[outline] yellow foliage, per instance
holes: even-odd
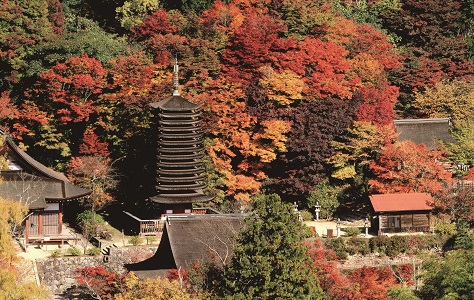
[[[272,144],[276,147],[278,151],[282,152],[286,152],[287,150],[285,143],[287,140],[286,134],[290,131],[291,127],[291,123],[286,121],[280,120],[270,120],[268,121],[262,121],[261,124],[264,128],[263,133],[261,136],[264,140],[265,139],[271,140]]]
[[[474,119],[474,85],[465,81],[459,80],[454,80],[452,81],[444,81],[437,84],[432,88],[427,88],[424,92],[415,94],[415,99],[413,106],[418,109],[423,113],[433,118],[441,118],[446,117],[451,118],[455,127],[463,122]]]
[[[37,286],[35,282],[21,282],[21,278],[19,278],[15,269],[5,268],[0,268],[0,299],[20,299],[24,300],[43,299],[48,299],[48,293],[44,287]]]
[[[120,22],[121,26],[127,29],[132,28],[142,23],[146,15],[151,12],[159,8],[159,0],[130,0],[124,2],[123,6],[116,8],[117,18]]]
[[[277,102],[282,105],[288,105],[297,100],[303,99],[302,93],[305,86],[304,82],[300,76],[289,70],[285,70],[280,73],[275,72],[271,67],[264,66],[260,68],[260,72],[263,74],[262,78],[259,83],[267,92],[269,100]]]
[[[125,290],[114,297],[115,300],[189,300],[196,299],[184,291],[179,285],[178,281],[171,281],[165,278],[148,278],[144,280],[140,280],[131,272],[126,276],[124,286]]]
[[[22,219],[27,214],[28,208],[19,202],[7,200],[0,198],[0,211],[2,212],[0,215],[0,253],[3,258],[10,262],[12,262],[16,257],[16,252],[10,232],[11,224],[14,223],[21,223]]]
[[[380,64],[371,54],[365,53],[358,53],[350,62],[351,66],[348,72],[348,77],[353,78],[357,77],[362,78],[364,82],[368,82],[374,84],[374,85],[383,78],[385,72],[383,68]]]

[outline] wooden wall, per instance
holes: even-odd
[[[407,212],[405,213],[393,213],[381,214],[378,216],[379,220],[378,224],[379,229],[379,233],[401,232],[412,231],[430,231],[430,216],[429,212]]]

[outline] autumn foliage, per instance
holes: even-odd
[[[370,164],[370,168],[376,179],[370,180],[369,183],[373,192],[380,193],[396,193],[419,192],[438,193],[444,190],[444,184],[450,181],[452,176],[438,161],[442,161],[442,153],[437,150],[428,151],[424,145],[416,145],[412,142],[407,141],[389,145],[382,151],[379,158]]]
[[[281,194],[285,201],[307,204],[307,199],[314,187],[325,180],[345,190],[341,198],[353,197],[362,203],[369,192],[407,191],[412,190],[439,191],[443,182],[450,179],[432,159],[441,159],[440,153],[430,153],[416,146],[393,144],[392,119],[402,117],[452,117],[459,145],[447,145],[442,159],[474,161],[469,129],[470,119],[459,113],[471,97],[469,87],[473,67],[468,54],[473,52],[469,43],[470,32],[463,20],[469,19],[469,11],[461,1],[396,1],[337,2],[329,1],[203,1],[187,1],[174,10],[164,4],[157,9],[144,3],[130,17],[134,21],[124,28],[125,8],[115,3],[103,11],[92,3],[80,8],[76,5],[55,0],[36,0],[29,4],[15,0],[3,1],[0,19],[4,25],[4,37],[0,42],[0,121],[33,157],[42,157],[45,164],[68,173],[77,184],[95,178],[92,160],[101,171],[116,160],[120,178],[130,184],[120,186],[120,192],[96,183],[98,203],[105,203],[117,196],[126,203],[131,196],[146,199],[151,195],[144,182],[153,172],[155,125],[149,103],[159,101],[170,95],[172,90],[171,60],[179,58],[179,91],[186,99],[201,105],[207,167],[211,172],[211,188],[229,202],[246,202],[264,189]],[[361,123],[374,128],[360,128],[375,134],[373,140],[354,132]],[[84,165],[91,165],[88,175],[83,169]],[[370,151],[368,156],[357,154],[365,150]]]

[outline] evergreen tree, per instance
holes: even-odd
[[[306,247],[302,242],[307,233],[303,224],[299,221],[290,204],[283,203],[278,195],[274,194],[266,196],[257,196],[254,202],[254,214],[247,219],[245,228],[239,235],[232,260],[225,268],[225,294],[233,299],[323,299],[324,295],[314,271],[311,266],[311,260]]]

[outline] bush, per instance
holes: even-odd
[[[81,250],[75,247],[71,247],[67,249],[68,256],[69,255],[74,256],[79,256],[81,254]]]
[[[331,238],[325,240],[325,244],[327,247],[335,252],[338,258],[338,259],[343,260],[347,259],[348,255],[348,254],[345,243],[343,238]]]
[[[310,221],[314,219],[314,218],[311,212],[305,210],[301,210],[300,212],[301,216],[304,221]]]
[[[369,243],[371,251],[372,252],[377,252],[381,255],[386,253],[388,248],[391,247],[391,242],[389,237],[387,236],[378,236],[370,238]]]
[[[81,230],[84,236],[88,239],[93,236],[97,236],[102,224],[106,223],[105,222],[102,216],[92,211],[88,210],[87,210],[76,216],[76,219],[77,223]]]
[[[357,236],[361,233],[361,232],[359,228],[357,227],[348,227],[344,228],[344,230],[345,231],[347,236],[352,236],[350,237]]]
[[[97,247],[94,247],[87,249],[86,254],[92,256],[97,256],[101,253],[101,249]]]
[[[134,236],[130,238],[128,242],[134,246],[136,246],[143,243],[143,239],[139,236]]]
[[[388,248],[387,249],[386,254],[389,256],[395,256],[406,252],[408,247],[407,241],[407,237],[403,236],[395,235],[390,238],[390,244]]]
[[[146,237],[147,245],[150,244],[156,243],[158,240],[156,236],[148,236]]]
[[[363,255],[367,255],[370,253],[369,240],[365,238],[355,237],[351,237],[348,243],[346,240],[345,247],[347,251],[350,255],[360,254]]]
[[[448,222],[441,222],[436,225],[436,230],[439,234],[443,235],[447,235],[451,236],[455,235],[456,231],[456,225],[452,223]]]
[[[55,250],[51,253],[50,257],[57,258],[55,257],[59,257],[63,254],[62,253],[61,249],[57,249]]]

